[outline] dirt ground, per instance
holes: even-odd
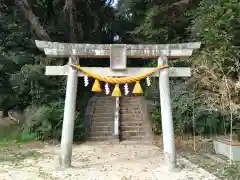
[[[176,136],[176,145],[177,151],[180,156],[178,159],[182,171],[171,173],[164,167],[162,150],[163,145],[161,136],[155,136],[155,140],[153,144],[135,143],[117,143],[113,144],[107,143],[87,143],[74,145],[73,154],[73,167],[64,171],[59,170],[58,165],[58,160],[59,146],[55,146],[40,142],[36,142],[0,147],[0,180],[30,179],[45,180],[53,179],[58,180],[64,179],[69,180],[80,179],[111,180],[109,179],[120,180],[159,180],[164,178],[170,180],[181,180],[186,179],[196,180],[205,179],[207,180],[216,179],[212,174],[223,180],[240,180],[240,166],[237,164],[229,166],[228,160],[224,157],[215,154],[213,150],[211,138],[196,137],[195,139],[191,136]]]
[[[161,148],[151,144],[131,143],[86,143],[79,145],[75,145],[73,151],[73,168],[70,168],[63,171],[58,168],[58,160],[59,146],[47,145],[42,146],[37,143],[36,144],[32,143],[31,148],[23,147],[18,148],[19,152],[23,153],[22,149],[29,150],[24,152],[25,154],[25,158],[18,157],[19,153],[15,152],[14,157],[0,162],[0,180],[14,180],[19,179],[30,180],[30,179],[41,180],[86,180],[155,180],[165,179],[172,180],[200,180],[204,179],[209,180],[217,179],[216,178],[202,169],[195,166],[184,158],[180,157],[178,158],[178,162],[181,168],[181,170],[174,172],[169,172],[164,165],[163,156]],[[33,152],[30,155],[29,152]]]

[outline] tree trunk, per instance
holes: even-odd
[[[75,0],[66,0],[65,3],[64,9],[66,16],[68,13],[69,17],[69,40],[71,43],[75,43],[77,41],[76,36],[76,31],[75,33],[76,27],[76,4]]]
[[[34,31],[35,35],[41,40],[46,40],[50,41],[50,37],[46,31],[41,25],[38,19],[34,14],[32,11],[31,6],[30,8],[29,4],[27,0],[16,0],[17,5],[19,6],[21,10],[24,14],[25,15],[25,19],[29,22],[31,26]]]

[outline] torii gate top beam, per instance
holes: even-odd
[[[168,56],[169,59],[174,59],[182,57],[187,57],[191,56],[193,50],[200,48],[201,43],[199,42],[188,43],[172,44],[142,44],[138,45],[132,44],[81,44],[61,43],[55,42],[41,41],[35,40],[36,44],[39,49],[44,50],[45,54],[49,56],[56,57],[68,57],[74,55],[85,58],[89,58],[108,57],[110,56],[112,47],[120,46],[124,46],[126,50],[126,56],[129,58],[157,58],[161,54]]]

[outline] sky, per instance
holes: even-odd
[[[116,6],[116,5],[118,1],[119,0],[114,0],[112,7],[113,5],[113,7]]]

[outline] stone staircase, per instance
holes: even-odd
[[[140,96],[136,96],[134,97],[121,97],[120,100],[120,140],[146,140],[150,138],[152,133],[151,122],[148,116],[148,112],[145,106],[144,97]]]
[[[152,126],[149,116],[148,118],[148,113],[147,108],[144,97],[120,97],[120,108],[119,133],[120,131],[119,137],[114,137],[114,117],[116,102],[116,97],[107,96],[103,95],[104,96],[95,96],[90,99],[88,103],[87,110],[85,116],[85,130],[86,128],[85,134],[88,140],[103,141],[118,140],[116,141],[133,140],[152,140],[153,136],[152,130]]]
[[[92,106],[90,112],[89,112],[87,121],[90,121],[88,132],[88,139],[91,140],[96,140],[100,141],[107,140],[112,140],[114,139],[113,134],[114,123],[113,118],[114,120],[115,102],[115,98],[110,96],[101,96],[97,97],[94,97],[90,100],[92,104],[87,106]]]

